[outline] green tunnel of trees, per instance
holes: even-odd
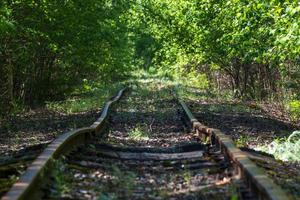
[[[4,0],[0,4],[0,112],[5,113],[17,104],[32,106],[39,105],[46,101],[63,99],[86,79],[91,81],[112,82],[129,78],[132,71],[143,69],[174,78],[183,76],[196,78],[206,83],[202,86],[219,90],[231,90],[235,97],[248,99],[289,98],[299,103],[300,93],[300,5],[298,1],[270,0],[231,0],[225,1],[211,0],[102,0]]]

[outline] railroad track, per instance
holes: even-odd
[[[50,144],[28,168],[18,181],[2,199],[6,200],[21,199],[179,199],[279,199],[289,199],[285,192],[268,178],[263,170],[256,167],[243,152],[235,147],[231,139],[218,130],[205,127],[194,117],[184,102],[176,97],[170,88],[159,87],[152,90],[136,87],[127,91],[121,89],[118,94],[105,105],[99,118],[93,125],[63,134]]]

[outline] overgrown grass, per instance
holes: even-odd
[[[138,125],[134,128],[128,133],[129,137],[130,138],[134,140],[148,140],[149,138],[148,133],[146,129],[146,127],[144,127],[139,124],[136,124]]]
[[[238,138],[234,141],[237,147],[247,147],[248,143],[248,141],[251,141],[250,137],[246,135],[240,135],[239,138]]]
[[[269,144],[262,146],[256,148],[256,150],[264,151],[265,152],[274,155],[275,158],[278,159],[285,161],[300,161],[300,131],[294,131],[289,137],[285,138],[277,139],[272,142]]]
[[[53,169],[51,173],[51,176],[54,180],[54,184],[50,186],[53,187],[51,191],[52,191],[51,197],[61,197],[65,194],[69,192],[71,187],[66,177],[65,172],[65,167],[63,161],[64,160],[57,160],[52,164],[54,165]]]
[[[63,101],[51,102],[47,102],[46,107],[51,110],[66,113],[68,114],[73,113],[82,112],[94,109],[101,108],[108,98],[116,94],[117,90],[122,88],[122,84],[113,84],[111,85],[105,85],[89,86],[85,85],[85,87],[81,90],[77,90],[75,94],[71,97]]]
[[[206,111],[218,113],[249,113],[254,111],[254,109],[247,106],[248,105],[237,104],[233,104],[227,103],[229,104],[213,104],[209,105],[206,109],[203,109]]]
[[[235,99],[231,91],[227,90],[218,91],[216,88],[205,88],[197,86],[197,84],[192,86],[190,85],[192,84],[187,84],[188,81],[184,81],[176,83],[176,91],[179,96],[184,99],[189,100],[195,101],[196,100],[206,100],[211,99],[225,101],[231,101]]]
[[[289,101],[286,106],[288,111],[290,114],[291,119],[295,121],[298,120],[300,120],[300,100],[292,100],[294,101]]]

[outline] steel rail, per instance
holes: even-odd
[[[179,102],[185,112],[188,122],[192,128],[199,136],[203,136],[209,138],[210,143],[218,146],[225,155],[232,161],[234,165],[237,170],[237,173],[240,178],[243,178],[247,185],[254,194],[256,194],[259,200],[289,200],[290,198],[281,187],[277,185],[266,175],[266,171],[261,168],[257,167],[255,163],[250,160],[247,155],[235,146],[232,139],[217,129],[209,128],[200,123],[194,116],[187,106],[183,100],[179,99]]]
[[[115,97],[106,103],[102,110],[101,115],[90,127],[86,127],[78,129],[62,134],[49,145],[47,147],[35,160],[27,169],[26,171],[20,178],[12,187],[7,194],[2,197],[2,200],[29,200],[38,198],[34,191],[42,184],[42,178],[46,176],[46,172],[53,162],[52,161],[60,156],[65,154],[74,148],[78,145],[86,143],[93,136],[100,134],[103,129],[110,108],[112,104],[119,100],[124,93],[125,89],[121,89]]]
[[[47,171],[51,167],[52,161],[62,155],[66,154],[78,145],[83,144],[90,140],[93,136],[101,134],[104,129],[106,119],[110,108],[112,104],[120,99],[125,89],[121,89],[114,98],[107,102],[102,110],[101,115],[90,127],[86,127],[68,132],[60,136],[49,145],[28,168],[24,174],[21,177],[19,181],[15,183],[8,193],[1,200],[25,200],[38,198],[39,193],[35,193],[36,189],[42,184],[42,179]],[[203,125],[196,119],[183,100],[177,98],[184,111],[188,123],[199,136],[204,136],[210,139],[211,144],[218,146],[221,150],[233,163],[237,170],[237,174],[242,178],[243,178],[253,193],[257,195],[260,200],[287,200],[291,198],[277,185],[272,180],[266,176],[265,170],[259,168],[250,160],[246,154],[236,147],[230,137],[219,131],[221,130],[209,128]]]

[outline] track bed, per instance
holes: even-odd
[[[241,183],[234,179],[234,171],[230,163],[216,148],[200,143],[199,137],[191,133],[189,128],[185,124],[183,119],[184,115],[181,107],[173,96],[170,89],[151,85],[145,89],[146,85],[131,90],[126,94],[115,108],[114,112],[110,115],[108,128],[102,137],[95,138],[92,142],[73,151],[65,158],[56,163],[56,169],[52,172],[52,182],[44,187],[43,199],[166,199],[225,199],[241,196],[242,188]]]
[[[102,110],[101,116],[90,126],[74,130],[63,134],[46,147],[44,151],[30,165],[26,171],[3,198],[3,200],[46,199],[83,199],[100,200],[123,199],[204,199],[240,199],[249,200],[253,199],[284,200],[291,199],[282,189],[266,176],[266,172],[255,165],[250,159],[249,155],[243,152],[235,146],[230,138],[219,130],[207,127],[197,120],[184,102],[173,95],[172,88],[158,83],[141,82],[133,86],[124,95],[124,89],[120,90],[117,95],[106,103]]]

